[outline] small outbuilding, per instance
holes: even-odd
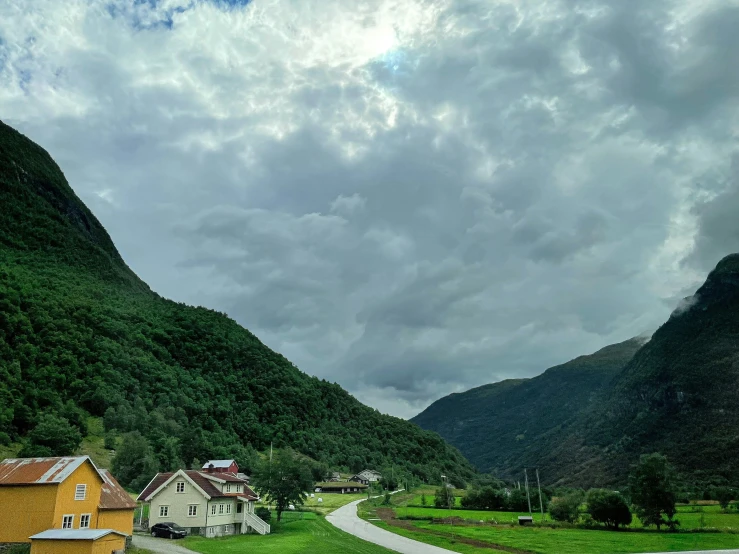
[[[111,529],[49,529],[30,537],[31,543],[30,554],[123,554],[127,535]]]

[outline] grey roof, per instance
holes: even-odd
[[[128,536],[123,533],[110,529],[50,529],[29,537],[32,540],[96,540],[111,534],[116,534],[124,537]]]
[[[217,468],[228,468],[236,460],[230,459],[232,460],[210,460],[205,463],[202,467],[202,469],[207,469],[211,464]]]

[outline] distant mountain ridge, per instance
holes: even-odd
[[[431,480],[443,472],[463,482],[475,474],[470,463],[436,434],[363,405],[338,385],[305,374],[226,315],[166,300],[149,289],[124,262],[105,229],[71,189],[59,167],[45,150],[0,121],[0,446],[25,439],[45,412],[62,417],[83,428],[88,415],[103,416],[106,430],[116,433],[139,431],[149,440],[162,472],[207,459],[236,458],[246,470],[257,452],[271,445],[293,448],[329,467],[356,470],[369,466],[381,470],[393,464],[395,471]]]
[[[624,484],[629,468],[642,453],[657,451],[668,456],[686,482],[702,486],[709,484],[739,484],[739,266],[739,254],[732,254],[721,260],[694,296],[684,300],[646,344],[639,337],[557,366],[532,379],[493,384],[443,398],[411,420],[423,427],[438,431],[482,470],[491,470],[509,479],[519,476],[524,466],[538,466],[546,482],[585,487]]]
[[[551,368],[534,378],[507,380],[475,388],[465,392],[452,394],[437,401],[411,420],[424,428],[435,430],[464,453],[479,469],[492,472],[503,478],[518,479],[524,461],[532,457],[562,430],[573,424],[583,407],[596,399],[598,393],[631,359],[646,340],[642,338],[634,338],[619,344],[606,347],[591,355],[579,357],[569,362]]]

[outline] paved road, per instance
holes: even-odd
[[[132,538],[132,544],[137,547],[152,551],[158,554],[199,554],[180,545],[180,541],[168,539],[156,538],[144,535],[135,534]]]
[[[357,516],[357,504],[363,500],[358,500],[339,508],[326,516],[327,520],[336,527],[366,541],[379,545],[402,554],[448,554],[454,552],[449,550],[433,546],[400,536],[375,526]]]

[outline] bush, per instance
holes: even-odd
[[[713,492],[714,499],[718,501],[723,511],[725,511],[728,507],[734,495],[732,489],[725,487],[717,487]]]
[[[112,432],[107,432],[104,436],[104,448],[108,450],[115,450],[117,446],[116,435]]]
[[[605,524],[608,527],[617,528],[621,525],[629,525],[633,519],[628,505],[623,496],[616,492],[600,489],[593,489],[588,492],[587,498],[588,512],[594,521]]]
[[[481,489],[469,491],[466,496],[462,498],[461,503],[463,507],[468,509],[491,510],[504,510],[506,507],[506,496],[503,490],[494,489],[493,487],[485,487]]]
[[[436,491],[436,495],[434,499],[434,503],[435,507],[440,508],[446,508],[453,507],[455,503],[455,498],[452,489],[448,487],[444,486]]]
[[[582,502],[582,494],[575,492],[563,496],[553,498],[549,503],[548,510],[552,518],[556,521],[562,521],[570,523],[575,523],[579,518],[579,507]]]
[[[270,522],[271,518],[271,512],[267,507],[261,506],[255,509],[255,515],[264,521],[268,523]]]

